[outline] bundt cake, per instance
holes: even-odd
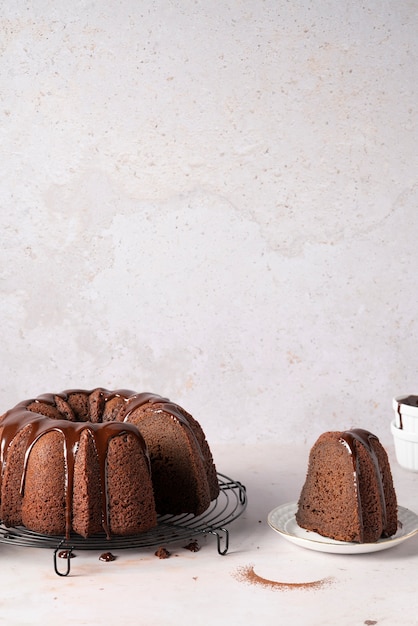
[[[7,526],[23,526],[38,533],[70,536],[71,531],[87,537],[105,532],[108,537],[115,535],[132,535],[146,531],[157,525],[157,514],[201,514],[219,494],[219,487],[215,466],[204,433],[198,422],[179,406],[158,395],[122,390],[110,391],[99,388],[92,390],[70,390],[55,394],[46,394],[20,403],[0,418],[0,520]]]
[[[363,429],[355,429],[342,432],[326,432],[319,437],[310,452],[307,474],[299,499],[296,520],[300,527],[340,541],[365,543],[374,542],[380,538],[394,535],[397,530],[397,502],[388,458],[386,452],[375,435]]]

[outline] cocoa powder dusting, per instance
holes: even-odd
[[[299,583],[280,582],[267,579],[260,576],[254,571],[254,565],[246,565],[248,566],[243,566],[237,569],[234,575],[237,580],[275,590],[313,589],[319,589],[331,583],[332,578],[326,578],[315,581]]]

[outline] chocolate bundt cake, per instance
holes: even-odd
[[[337,540],[363,543],[376,542],[379,538],[393,536],[397,531],[397,502],[388,458],[386,452],[375,435],[363,429],[355,429],[342,432],[327,432],[321,435],[312,448],[310,454],[306,480],[301,492],[296,517],[297,524],[306,529]]]
[[[7,526],[24,526],[32,531],[52,535],[69,535],[74,532],[86,537],[104,532],[108,535],[132,535],[146,531],[157,525],[157,514],[201,514],[218,495],[219,487],[215,466],[204,433],[197,421],[179,406],[157,395],[123,390],[110,391],[98,388],[93,390],[70,390],[55,394],[46,394],[20,403],[0,418],[0,520]]]

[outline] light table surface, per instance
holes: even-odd
[[[115,624],[157,626],[208,624],[227,625],[279,624],[326,625],[418,625],[418,534],[394,548],[374,553],[357,555],[326,554],[298,547],[287,541],[269,527],[267,521],[268,513],[281,503],[296,501],[305,476],[309,448],[272,444],[262,445],[211,445],[218,470],[243,483],[247,489],[248,505],[244,513],[228,527],[230,540],[228,553],[224,556],[218,555],[215,536],[207,535],[197,537],[201,550],[192,552],[184,548],[184,543],[166,545],[171,554],[167,560],[155,557],[155,548],[111,551],[118,557],[112,563],[100,562],[98,551],[77,551],[68,577],[58,577],[53,568],[53,551],[42,548],[25,548],[0,543],[0,623],[10,625],[49,624]],[[388,447],[399,504],[418,513],[418,475],[399,468],[392,449]],[[260,584],[242,575],[252,567],[257,576],[278,583],[298,583],[302,586]],[[304,583],[324,581],[312,588]]]

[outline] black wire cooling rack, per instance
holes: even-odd
[[[158,516],[158,526],[148,531],[135,536],[123,537],[114,537],[107,539],[105,535],[101,535],[85,539],[78,535],[73,535],[68,539],[57,536],[48,536],[33,532],[23,527],[17,527],[7,528],[0,523],[0,543],[12,544],[17,546],[47,548],[54,550],[54,569],[58,576],[67,576],[70,572],[70,563],[73,550],[107,550],[130,549],[152,547],[192,538],[197,535],[211,534],[217,537],[217,550],[220,555],[225,555],[229,548],[229,531],[224,527],[239,517],[244,511],[247,505],[247,497],[245,485],[218,472],[218,477],[220,492],[217,498],[203,514],[196,516],[190,514]],[[58,567],[57,554],[66,558],[66,569],[62,570]]]

